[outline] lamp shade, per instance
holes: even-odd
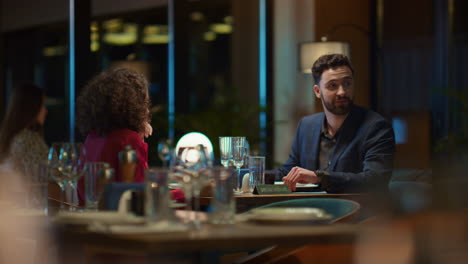
[[[345,55],[350,59],[350,48],[349,43],[343,42],[331,42],[325,41],[323,42],[308,42],[300,44],[300,70],[304,73],[311,73],[311,69],[314,63],[320,56],[328,54],[341,54]]]

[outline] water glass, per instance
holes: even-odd
[[[88,162],[85,166],[84,183],[85,181],[85,209],[92,211],[97,211],[99,207],[99,203],[106,183],[111,181],[113,177],[113,170],[108,163],[102,162]]]
[[[265,184],[265,157],[261,156],[250,156],[249,159],[249,172],[250,176],[249,181],[249,189],[250,193],[252,193],[254,189],[254,187],[261,184]]]
[[[229,166],[229,164],[233,157],[232,156],[232,137],[219,137],[220,152],[220,156],[221,164],[226,168],[230,167]]]
[[[170,202],[170,198],[168,184],[169,173],[166,169],[156,168],[151,168],[146,171],[146,176],[145,183],[146,187],[145,192],[145,211],[146,219],[148,224],[157,223],[165,221],[169,221],[172,217],[172,211],[169,206]]]
[[[48,211],[48,187],[49,165],[41,163],[37,164],[32,164],[30,167],[26,168],[26,173],[30,175],[28,184],[29,188],[27,195],[27,204],[28,208],[35,209],[42,211],[47,215]]]
[[[213,191],[213,198],[211,201],[212,212],[210,214],[209,218],[211,223],[216,224],[233,224],[234,222],[235,212],[236,208],[235,203],[234,190],[236,179],[236,173],[233,169],[229,169],[221,167],[212,168],[212,175],[214,180]]]

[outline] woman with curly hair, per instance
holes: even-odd
[[[150,103],[148,92],[148,83],[143,75],[132,70],[123,68],[106,70],[99,74],[86,85],[77,99],[77,126],[83,134],[87,136],[84,144],[87,152],[87,159],[92,162],[100,161],[109,163],[115,170],[115,181],[122,181],[122,173],[119,167],[118,153],[129,144],[136,151],[138,159],[135,174],[135,182],[144,182],[144,172],[148,167],[148,146],[142,139],[152,134],[152,129],[150,125],[149,109]],[[79,188],[80,201],[83,201],[83,183],[80,179]]]

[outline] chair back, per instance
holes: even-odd
[[[296,199],[284,201],[277,202],[269,204],[260,207],[258,208],[275,207],[306,207],[317,208],[321,209],[325,211],[333,217],[326,222],[329,223],[343,222],[351,220],[357,213],[360,209],[360,204],[354,201],[344,199],[322,198],[308,198],[304,199]]]
[[[107,183],[105,187],[104,196],[104,209],[107,210],[118,210],[119,202],[122,195],[125,191],[130,190],[141,191],[142,193],[145,189],[145,184],[143,183]]]

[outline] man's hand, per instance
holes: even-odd
[[[152,135],[153,129],[151,125],[147,122],[145,122],[144,125],[144,129],[140,134],[143,138],[147,138]]]
[[[296,183],[314,183],[314,184],[319,182],[319,179],[315,173],[315,172],[298,167],[293,167],[290,171],[287,176],[283,177],[283,182],[288,185],[290,191],[295,191],[296,189]]]

